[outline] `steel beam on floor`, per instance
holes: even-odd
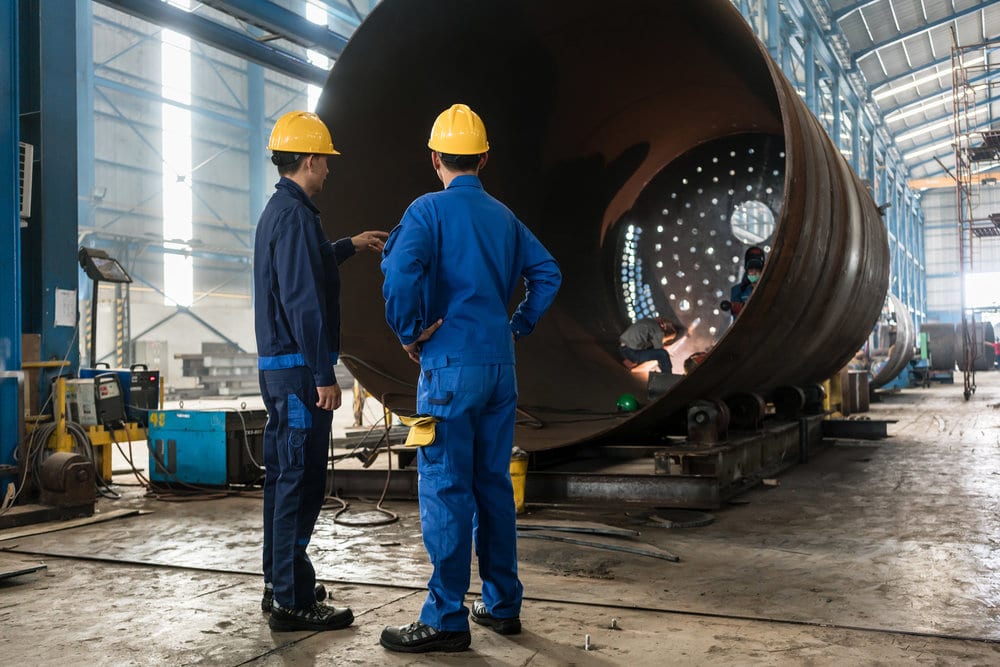
[[[559,469],[531,470],[526,475],[525,502],[540,504],[567,503],[588,504],[627,503],[698,509],[714,509],[765,479],[808,459],[810,453],[822,446],[821,415],[767,426],[761,434],[734,433],[725,444],[713,446],[696,446],[681,442],[665,446],[609,446],[602,457],[597,448],[592,448],[575,462],[560,465]],[[417,471],[411,467],[391,470],[386,484],[386,471],[380,461],[367,469],[357,469],[354,462],[351,466],[334,467],[333,485],[341,497],[378,497],[386,487],[386,497],[415,499],[417,495]],[[671,462],[671,474],[656,474],[652,451],[667,451]],[[628,472],[619,472],[622,459],[640,463]],[[642,468],[649,472],[634,472]]]

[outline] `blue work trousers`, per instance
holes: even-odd
[[[286,369],[259,371],[260,386],[268,417],[264,432],[264,460],[266,471],[264,489],[263,524],[263,569],[265,581],[273,584],[275,602],[286,608],[306,608],[315,602],[315,571],[306,553],[315,523],[324,500],[332,412],[317,408],[318,395],[312,373],[306,366]]]
[[[510,472],[517,394],[515,370],[513,364],[448,367],[423,371],[418,384],[417,412],[437,416],[435,442],[419,449],[418,460],[420,513],[423,538],[433,569],[419,621],[443,631],[468,631],[468,611],[463,602],[470,584],[471,552],[474,541],[482,583],[482,597],[488,611],[497,618],[519,617],[523,591],[517,572],[516,516]]]
[[[669,354],[664,348],[658,348],[638,350],[622,346],[619,348],[622,357],[635,363],[640,364],[648,361],[655,360],[659,363],[660,372],[667,374],[671,374],[672,366]]]

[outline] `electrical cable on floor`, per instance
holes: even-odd
[[[37,471],[33,471],[30,465],[31,457],[29,454],[29,448],[26,444],[25,453],[25,459],[22,463],[22,469],[21,482],[17,487],[15,492],[10,499],[4,498],[4,505],[0,510],[0,516],[9,511],[14,505],[20,495],[26,484],[29,474],[33,474],[37,481]],[[79,332],[79,318],[74,326],[66,353],[63,358],[61,368],[65,368],[71,353],[77,340]],[[48,396],[39,411],[39,415],[42,415],[52,400],[52,392],[50,391]],[[14,460],[18,461],[18,449],[14,450]],[[41,442],[47,443],[48,437]],[[39,429],[36,423],[36,428],[33,433]],[[48,433],[54,432],[54,429]]]
[[[161,468],[172,479],[169,483],[175,483],[189,490],[169,489],[159,489],[135,466],[131,437],[123,422],[118,422],[128,439],[129,451],[127,455],[121,444],[115,436],[113,425],[109,425],[108,430],[112,441],[131,468],[133,474],[146,491],[145,497],[164,502],[185,502],[220,499],[225,497],[242,495],[241,492],[206,488],[190,484],[177,479],[173,474],[169,472],[167,466],[160,456],[152,449],[148,450],[155,464]]]
[[[327,487],[326,500],[335,501],[340,504],[340,508],[336,510],[333,516],[334,523],[341,525],[356,527],[370,527],[388,525],[399,521],[398,515],[382,506],[390,485],[392,465],[392,455],[390,435],[391,424],[387,417],[388,413],[384,407],[384,395],[383,398],[383,416],[375,422],[369,430],[353,448],[348,455],[337,457],[332,456],[332,440],[330,441],[331,453],[331,462],[340,458],[352,455],[382,421],[384,427],[383,434],[375,444],[372,455],[376,455],[382,442],[384,441],[387,455],[387,468],[384,486],[380,497],[374,509],[386,518],[367,521],[348,521],[341,517],[349,511],[351,505],[341,498],[338,493],[334,492],[332,474]]]
[[[157,487],[150,479],[143,475],[133,462],[131,437],[123,425],[129,444],[129,455],[125,454],[112,432],[112,439],[130,467],[134,476],[146,490],[145,497],[164,502],[184,502],[219,499],[227,497],[260,497],[262,492],[230,489],[221,490],[194,485],[177,479],[174,474],[170,473],[166,464],[153,448],[147,448],[153,463],[171,478],[167,483],[179,485],[187,490]],[[221,411],[237,413],[243,427],[242,435],[245,447],[250,459],[260,471],[264,467],[253,458],[248,439],[246,421],[240,410],[235,408],[222,408]],[[188,409],[187,412],[215,412],[220,410],[210,410]],[[158,410],[132,406],[144,412],[157,412]]]

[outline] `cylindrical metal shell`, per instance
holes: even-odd
[[[881,387],[893,380],[903,371],[912,359],[916,340],[916,331],[911,315],[898,297],[890,293],[887,297],[888,305],[895,316],[896,328],[895,341],[885,364],[873,378],[872,384],[876,388]]]
[[[960,341],[956,333],[956,327],[954,323],[931,322],[924,322],[921,326],[921,331],[927,334],[931,369],[938,370],[951,371],[955,369],[956,364],[960,350]]]
[[[367,228],[391,229],[412,199],[439,186],[425,145],[435,115],[455,102],[466,102],[484,118],[492,151],[482,177],[487,190],[509,206],[557,257],[564,275],[562,291],[534,334],[517,344],[520,405],[529,428],[518,428],[516,443],[530,451],[596,439],[634,441],[660,433],[664,421],[695,400],[820,381],[841,368],[867,337],[881,310],[888,282],[889,260],[885,229],[870,195],[729,0],[622,0],[613,6],[593,0],[383,0],[357,30],[332,72],[317,108],[343,155],[332,160],[332,173],[319,200],[331,239]],[[358,257],[343,265],[343,360],[365,386],[395,410],[413,410],[417,372],[384,322],[380,272],[372,258]],[[629,415],[614,415],[617,396],[627,392],[645,397],[645,377],[625,370],[618,353],[618,335],[634,318],[652,313],[669,317],[688,332],[670,348],[676,373],[690,353],[711,349],[702,363],[666,393]],[[743,252],[753,242],[770,248],[765,271],[746,307],[733,325],[718,305],[741,275]]]

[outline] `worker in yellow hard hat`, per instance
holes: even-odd
[[[371,230],[331,244],[321,227],[319,210],[310,197],[321,191],[329,172],[327,160],[337,154],[327,127],[316,114],[296,110],[282,116],[275,125],[268,146],[281,177],[257,224],[253,263],[255,325],[261,393],[269,416],[264,434],[264,461],[265,465],[263,563],[265,586],[262,609],[270,612],[269,626],[276,631],[331,630],[349,626],[353,621],[352,610],[324,605],[318,601],[315,572],[305,552],[325,495],[328,444],[333,411],[341,405],[341,392],[333,372],[340,350],[340,279],[338,265],[362,249],[381,252],[387,233]]]
[[[379,641],[385,649],[402,652],[461,651],[470,646],[469,613],[463,602],[469,587],[472,543],[475,538],[483,596],[472,605],[472,620],[502,634],[517,634],[523,590],[517,574],[516,515],[510,469],[517,397],[514,363],[514,340],[530,334],[555,297],[562,279],[556,260],[508,208],[485,192],[478,173],[486,165],[490,148],[483,119],[465,104],[455,104],[436,117],[428,143],[431,163],[445,189],[416,198],[386,242],[382,264],[387,321],[409,357],[421,365],[416,406],[428,435],[421,439],[418,461],[421,528],[433,570],[419,621],[405,626],[384,628]],[[511,317],[507,305],[524,279],[525,295]]]

